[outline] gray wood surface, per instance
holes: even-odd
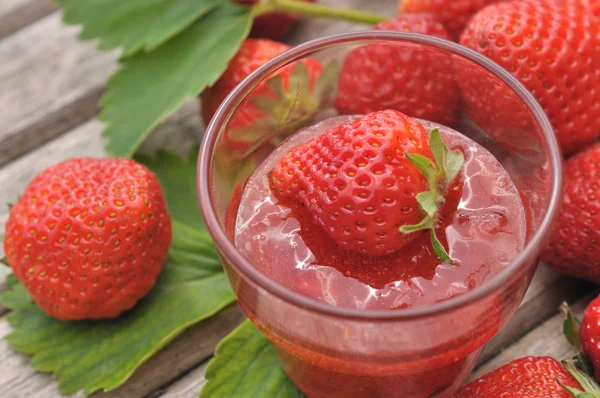
[[[48,0],[0,0],[0,230],[3,230],[8,213],[4,204],[15,200],[35,174],[54,163],[74,156],[105,156],[101,134],[102,124],[93,118],[98,110],[96,102],[102,92],[107,77],[115,68],[116,53],[103,53],[96,51],[94,42],[81,43],[75,39],[80,28],[61,25],[60,12],[52,11],[57,7]],[[584,296],[591,288],[588,284],[562,277],[542,266],[538,271],[522,305],[508,324],[488,345],[477,374],[487,371],[524,354],[564,356],[569,350],[560,334],[561,316],[556,313],[561,300],[573,301]],[[244,318],[237,306],[232,306],[213,318],[191,328],[142,366],[127,383],[115,391],[95,394],[112,398],[135,398],[145,396],[179,398],[197,397],[203,385],[206,362],[219,340]],[[49,375],[35,372],[28,365],[29,357],[13,350],[5,341],[0,341],[0,398],[59,398],[56,381]],[[141,150],[149,152],[162,147],[184,153],[197,141],[204,130],[198,116],[197,102],[192,99],[184,104],[179,111],[159,127]],[[367,28],[356,24],[318,19],[303,21],[293,32],[289,43],[296,44],[329,34]],[[396,13],[397,0],[320,0],[326,4],[357,8],[392,16]],[[0,318],[0,338],[11,331],[6,320]],[[580,311],[590,298],[585,297],[576,308]],[[9,271],[0,266],[0,282]],[[3,24],[10,18],[12,25]]]
[[[32,23],[58,9],[59,5],[51,0],[4,0],[0,6],[0,38],[7,36]]]
[[[96,51],[94,43],[77,41],[78,26],[62,26],[60,12],[56,12],[20,30],[14,34],[0,41],[0,119],[2,123],[0,130],[0,165],[30,150],[92,117],[98,110],[96,103],[106,79],[115,68],[116,52],[104,53]]]

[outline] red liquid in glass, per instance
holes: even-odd
[[[437,234],[455,261],[452,265],[442,264],[432,251],[428,234],[423,235],[398,252],[380,257],[370,257],[342,249],[315,223],[307,210],[295,203],[278,201],[270,189],[270,173],[284,153],[350,118],[340,117],[327,120],[297,133],[278,147],[257,169],[247,183],[241,198],[236,220],[235,241],[238,250],[246,256],[254,266],[275,281],[291,290],[334,306],[366,310],[396,310],[427,305],[457,296],[481,285],[509,264],[523,248],[526,234],[525,212],[517,189],[500,163],[486,149],[459,133],[439,125],[444,142],[452,149],[459,149],[465,154],[465,163],[457,181],[449,191]],[[382,397],[425,397],[433,396],[448,387],[466,367],[465,361],[474,361],[476,356],[466,357],[488,340],[495,331],[486,331],[472,339],[473,347],[458,349],[409,368],[387,364],[379,367],[351,361],[343,361],[317,351],[308,351],[263,330],[277,345],[288,375],[312,398],[357,396]],[[426,129],[431,129],[432,123],[423,122]],[[309,384],[319,385],[312,391]],[[326,393],[323,386],[331,386]]]

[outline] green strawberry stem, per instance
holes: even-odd
[[[580,398],[600,398],[600,387],[593,378],[583,372],[575,367],[571,361],[561,361],[565,367],[569,372],[577,381],[580,384],[584,391],[578,390],[572,387],[567,386],[560,382],[560,380],[556,379],[559,384],[566,390],[570,392],[573,397]]]
[[[400,231],[404,233],[410,233],[422,230],[429,230],[433,251],[443,262],[451,264],[454,262],[436,235],[435,231],[435,227],[439,217],[438,210],[445,202],[445,195],[448,189],[458,174],[464,162],[464,155],[458,150],[449,151],[443,142],[438,129],[434,127],[429,134],[429,145],[435,160],[435,163],[425,156],[406,153],[407,158],[421,171],[426,178],[429,184],[430,190],[419,193],[416,197],[424,217],[418,224],[401,226]]]
[[[321,17],[346,20],[354,22],[369,24],[376,24],[389,19],[382,16],[353,10],[327,6],[294,0],[261,0],[257,5],[253,7],[253,12],[255,16],[274,11],[281,11],[298,14],[317,17]]]

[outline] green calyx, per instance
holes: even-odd
[[[458,150],[450,151],[443,142],[438,129],[434,127],[429,134],[429,141],[430,149],[435,159],[435,163],[425,156],[406,153],[406,157],[423,173],[429,184],[430,190],[418,193],[416,197],[424,217],[419,223],[411,225],[404,225],[399,230],[404,233],[410,233],[422,230],[429,230],[434,253],[444,262],[452,265],[453,261],[437,237],[435,231],[435,227],[438,220],[439,209],[445,202],[445,195],[448,189],[458,174],[464,162],[464,155]]]
[[[311,88],[311,77],[306,64],[300,61],[295,64],[289,78],[287,90],[280,75],[272,76],[266,83],[269,88],[268,93],[255,96],[250,99],[250,103],[260,111],[263,116],[250,126],[233,131],[231,135],[250,144],[248,148],[239,156],[242,158],[246,157],[266,143],[272,141],[275,146],[288,135],[307,125],[313,118],[322,105],[332,100],[336,86],[339,66],[337,62],[333,61],[324,66],[317,80]]]
[[[583,391],[577,389],[566,385],[556,378],[557,382],[574,397],[579,398],[600,398],[600,387],[596,381],[592,377],[576,367],[572,360],[566,360],[561,362],[568,371],[582,387]]]

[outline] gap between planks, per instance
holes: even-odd
[[[33,23],[39,19],[59,9],[59,5],[52,0],[4,0],[2,5],[0,5],[0,39],[4,38],[26,26]]]
[[[100,111],[97,103],[107,78],[116,68],[117,52],[101,52],[95,49],[95,42],[79,42],[76,37],[81,28],[74,26],[66,26],[61,23],[61,13],[56,11],[0,40],[0,81],[3,85],[0,94],[0,166],[80,124]],[[368,25],[324,19],[309,19],[296,28],[289,42],[293,45],[330,34],[367,29]],[[391,16],[396,15],[396,3],[392,1],[380,2],[361,0],[338,0],[322,0],[322,3],[369,11]],[[20,3],[21,7],[0,6],[0,18],[23,8],[47,7],[51,0],[10,0]]]
[[[76,26],[66,26],[61,23],[61,13],[56,11],[0,41],[0,80],[2,87],[0,93],[0,166],[80,124],[96,114],[99,109],[97,103],[107,78],[116,68],[117,52],[100,52],[95,49],[95,42],[80,42],[76,38],[80,28]]]

